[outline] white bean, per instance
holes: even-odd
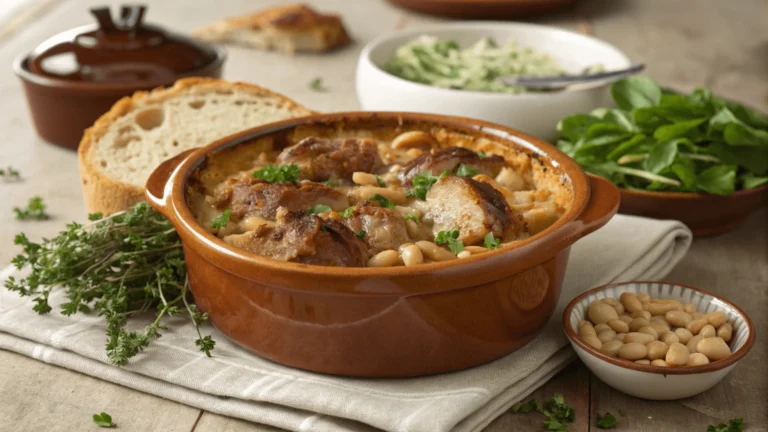
[[[673,343],[677,343],[681,342],[678,336],[675,332],[669,331],[665,331],[660,335],[659,340],[667,344],[667,345],[671,345]]]
[[[670,366],[684,366],[687,362],[689,358],[689,351],[686,346],[679,343],[673,343],[669,348],[666,354],[665,362]]]
[[[656,359],[652,361],[651,360],[651,365],[654,366],[664,367],[668,367],[668,365],[665,360],[661,359]]]
[[[679,327],[684,327],[693,319],[687,312],[681,311],[673,310],[675,311],[670,311],[665,314],[666,320],[672,325]]]
[[[728,357],[731,353],[730,349],[723,339],[716,337],[709,338],[704,338],[697,343],[697,351],[703,354],[711,361],[719,360]]]
[[[644,327],[649,326],[649,322],[647,319],[643,318],[634,318],[628,325],[630,330],[633,331],[637,331],[641,328]]]
[[[397,251],[389,249],[378,253],[372,257],[368,261],[368,267],[388,267],[395,266],[398,262],[400,257]]]
[[[693,335],[698,335],[701,330],[704,326],[708,324],[707,320],[703,318],[699,318],[701,319],[695,319],[691,321],[687,324],[686,329],[690,331]]]
[[[637,332],[646,334],[651,335],[654,339],[658,339],[658,332],[653,328],[649,326],[644,326],[646,327],[641,327]]]
[[[606,330],[611,328],[606,324],[598,324],[596,325],[595,326],[595,331],[599,334],[601,331]]]
[[[651,364],[650,360],[646,359],[642,359],[638,360],[635,360],[635,362],[636,364],[649,365]]]
[[[413,148],[417,147],[425,149],[430,149],[436,142],[434,138],[428,133],[421,131],[410,131],[402,133],[393,139],[391,144],[393,148],[398,149]]]
[[[717,333],[716,335],[721,338],[726,342],[730,342],[730,341],[732,337],[733,329],[732,325],[728,323],[724,323],[717,329]]]
[[[446,250],[441,248],[434,243],[427,241],[419,241],[415,243],[421,250],[423,254],[433,261],[444,261],[449,260],[456,259],[456,256]]]
[[[377,177],[372,174],[364,172],[354,172],[352,176],[352,181],[357,184],[360,185],[379,186]]]
[[[703,327],[702,328],[699,333],[702,337],[703,338],[711,338],[716,336],[716,331],[714,326],[710,324],[708,324]]]
[[[636,360],[643,359],[647,354],[647,349],[645,344],[634,342],[624,344],[620,347],[618,353],[619,357],[629,360]]]
[[[615,339],[616,334],[617,333],[610,329],[605,329],[607,330],[600,331],[597,335],[598,339],[602,342],[604,343]]]
[[[602,347],[600,349],[601,352],[612,357],[616,357],[618,353],[619,349],[623,344],[621,341],[613,340],[602,343]]]
[[[665,358],[669,348],[669,345],[663,342],[659,341],[652,341],[646,345],[648,351],[647,358],[650,360],[661,359]]]
[[[595,301],[590,304],[587,312],[590,320],[595,324],[602,324],[606,323],[611,320],[618,319],[618,315],[614,309],[610,305],[597,301]]]
[[[621,294],[620,299],[621,303],[624,307],[627,312],[632,313],[643,310],[642,304],[638,298],[634,293],[629,292],[625,292]]]
[[[472,255],[484,253],[489,251],[490,249],[480,246],[465,246],[464,249],[465,251],[469,251]]]
[[[596,338],[597,334],[593,326],[590,322],[583,320],[579,322],[578,333],[578,335],[583,338],[589,335],[595,336]]]
[[[699,366],[709,364],[709,360],[704,354],[700,353],[691,353],[689,357],[688,361],[685,366]]]
[[[704,338],[700,335],[695,335],[697,336],[693,336],[686,344],[686,348],[687,347],[690,353],[694,353],[698,352],[697,350],[697,346],[700,341]]]
[[[607,322],[607,325],[613,330],[618,333],[622,333],[621,332],[625,333],[629,331],[629,327],[627,322],[620,320],[622,319],[619,319],[615,320],[611,320]]]
[[[625,343],[641,343],[645,345],[657,339],[650,334],[637,332],[631,332],[626,334],[623,341]]]
[[[421,250],[417,245],[413,244],[408,244],[401,248],[400,254],[405,266],[411,266],[421,264],[425,261]]]
[[[716,328],[718,328],[722,325],[727,322],[728,319],[726,314],[721,311],[716,311],[707,314],[703,317],[707,319],[709,324],[710,324]]]
[[[464,250],[455,255],[460,259],[467,258],[471,256],[471,253],[468,251]]]
[[[591,335],[587,335],[587,336],[582,337],[582,340],[591,346],[599,350],[602,346],[602,342],[595,336]]]
[[[689,340],[693,337],[693,334],[688,330],[684,328],[678,328],[674,330],[675,336],[676,334],[679,339],[679,343],[687,344]]]

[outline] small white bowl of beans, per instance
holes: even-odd
[[[707,390],[724,378],[752,347],[755,337],[752,323],[743,311],[734,304],[701,290],[683,285],[661,282],[627,282],[599,287],[586,292],[572,300],[564,310],[563,323],[566,334],[578,356],[597,377],[615,389],[637,397],[656,400],[673,400],[692,396]]]

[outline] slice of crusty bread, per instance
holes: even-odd
[[[324,15],[303,4],[297,4],[271,8],[249,15],[235,17],[214,23],[193,32],[193,36],[210,42],[226,43],[267,50],[275,49],[288,54],[292,54],[298,51],[324,51],[348,44],[350,39],[338,15]]]
[[[207,78],[188,78],[180,80],[171,88],[136,93],[119,101],[90,128],[86,131],[78,149],[81,180],[87,211],[108,214],[123,210],[144,199],[144,186],[150,174],[163,161],[183,151],[206,145],[222,137],[256,126],[289,118],[313,114],[310,110],[281,95],[254,85]]]

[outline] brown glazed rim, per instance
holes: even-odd
[[[288,272],[293,276],[333,278],[337,280],[356,280],[360,279],[422,277],[441,272],[442,277],[457,275],[477,277],[476,283],[493,280],[488,273],[500,265],[510,266],[515,263],[503,259],[514,251],[527,257],[527,268],[549,259],[555,253],[567,247],[590,231],[588,224],[592,221],[580,219],[581,213],[587,213],[590,196],[590,179],[574,161],[551,145],[513,129],[478,120],[452,116],[396,112],[344,112],[329,114],[320,114],[286,120],[257,127],[223,138],[184,156],[182,161],[171,171],[159,200],[149,199],[175,223],[177,230],[189,233],[204,247],[231,260],[233,266],[256,267],[283,273]],[[538,158],[567,177],[572,186],[573,198],[571,208],[551,226],[536,235],[495,250],[463,259],[458,264],[453,260],[410,267],[362,268],[339,268],[278,261],[230,246],[201,227],[186,204],[185,185],[190,175],[204,160],[208,153],[237,145],[267,135],[304,125],[346,122],[369,122],[376,118],[400,122],[429,123],[477,136],[485,136],[498,142],[513,141],[516,148]],[[616,203],[601,202],[594,206],[605,210],[603,215],[613,215],[618,207],[618,198]],[[383,290],[373,294],[403,294],[399,291]],[[153,184],[152,175],[147,185]],[[438,291],[431,289],[423,292]]]
[[[33,73],[27,66],[30,54],[22,54],[14,59],[13,66],[14,73],[25,81],[31,82],[45,87],[87,92],[87,91],[120,92],[132,91],[136,89],[152,88],[172,84],[172,82],[157,80],[149,80],[113,83],[80,81],[54,78]],[[225,48],[200,41],[199,44],[215,54],[215,58],[207,64],[201,67],[178,74],[176,78],[195,76],[207,76],[209,72],[221,67],[227,57],[227,52]],[[96,25],[86,25],[68,30],[71,31],[96,29]]]
[[[605,285],[591,289],[574,298],[566,307],[563,313],[562,322],[565,332],[569,339],[591,355],[619,367],[637,371],[665,375],[690,375],[711,372],[723,369],[734,364],[743,358],[751,349],[755,341],[755,330],[749,317],[743,310],[733,303],[721,297],[701,289],[679,283],[659,281],[624,281],[626,282],[614,283]],[[650,283],[660,283],[679,286],[715,298],[736,310],[744,320],[749,330],[749,335],[744,345],[725,359],[712,362],[702,366],[688,367],[665,367],[639,364],[620,360],[602,353],[582,340],[575,332],[570,324],[570,316],[576,304],[589,295],[614,287],[630,284],[648,284]]]
[[[756,195],[761,193],[768,192],[768,184],[754,188],[735,191],[734,193],[727,195],[710,194],[700,193],[673,192],[653,191],[647,191],[623,188],[619,188],[620,192],[624,194],[648,198],[678,200],[699,200],[717,198],[727,199],[732,198],[734,199],[755,194]]]

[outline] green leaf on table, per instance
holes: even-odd
[[[618,423],[616,417],[611,414],[607,412],[602,416],[598,411],[597,416],[596,427],[599,429],[611,429],[615,428]]]
[[[726,143],[732,146],[759,146],[764,147],[764,151],[768,153],[768,131],[757,129],[742,123],[732,122],[725,127],[723,134]]]
[[[610,91],[612,96],[619,108],[626,110],[631,110],[637,108],[651,107],[658,105],[661,99],[661,89],[655,81],[649,77],[645,76],[634,76],[612,83]]]
[[[581,137],[585,135],[590,126],[594,124],[601,123],[600,119],[594,116],[587,114],[578,114],[569,116],[562,119],[558,122],[557,129],[561,135],[571,141],[576,141]]]
[[[678,140],[671,140],[660,142],[653,147],[643,165],[645,170],[655,173],[658,173],[670,166],[674,161],[677,155]]]
[[[751,173],[747,173],[741,176],[741,181],[744,189],[752,189],[768,183],[768,176],[759,177]]]
[[[706,432],[743,432],[743,420],[740,416],[739,418],[731,419],[727,424],[723,423],[716,426],[714,425],[709,425]]]
[[[115,425],[112,421],[112,419],[110,415],[102,411],[101,413],[93,415],[93,422],[97,425],[101,427],[108,428],[114,427]]]
[[[702,118],[662,126],[655,130],[653,137],[659,141],[666,141],[690,135],[694,136],[698,135],[697,128],[708,119]]]
[[[697,182],[698,188],[712,194],[727,195],[733,193],[735,189],[736,177],[736,167],[727,165],[717,165],[707,169],[698,175]]]

